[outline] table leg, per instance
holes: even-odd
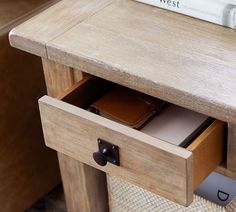
[[[227,169],[231,170],[236,172],[236,125],[230,124],[228,124],[228,139],[227,156]]]
[[[79,211],[84,212],[84,211],[95,212],[104,212],[108,211],[107,198],[107,190],[105,190],[106,186],[106,174],[96,169],[75,160],[65,155],[58,153],[58,158],[59,160],[64,189],[66,196],[67,207],[68,211],[79,212]]]
[[[109,211],[108,202],[106,180],[106,175],[105,173],[80,162],[73,159],[63,154],[58,152],[58,156],[62,178],[68,212],[104,212]],[[66,89],[82,79],[83,75],[82,72],[73,69],[63,65],[58,64],[52,61],[46,59],[42,59],[44,70],[46,84],[47,86],[48,94],[53,97],[57,97]]]

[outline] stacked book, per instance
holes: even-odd
[[[217,24],[221,25],[235,29],[236,27],[236,0],[136,0],[136,1],[148,4],[165,9],[180,13],[197,18]]]

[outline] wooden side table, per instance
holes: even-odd
[[[108,211],[108,205],[105,172],[111,175],[119,176],[126,180],[174,201],[187,206],[192,202],[194,189],[209,173],[215,169],[219,161],[215,160],[221,153],[222,147],[212,148],[220,144],[220,132],[222,128],[221,122],[217,121],[205,131],[194,143],[196,148],[191,150],[174,146],[83,110],[89,102],[91,98],[104,89],[104,82],[99,79],[82,74],[87,73],[151,95],[181,106],[213,117],[217,119],[228,123],[228,135],[227,168],[221,166],[216,170],[236,180],[235,134],[236,114],[235,77],[235,59],[236,45],[234,41],[236,32],[232,30],[142,4],[132,1],[92,0],[88,2],[84,0],[67,0],[59,3],[36,17],[14,29],[10,34],[10,41],[13,46],[42,57],[49,97],[44,97],[39,101],[46,145],[57,151],[66,195],[68,211]],[[97,150],[97,138],[111,140],[120,147],[120,159],[121,165],[119,167],[109,164],[105,167],[98,166],[92,158],[92,153]],[[200,163],[196,151],[205,157],[209,163]],[[76,107],[70,104],[76,100]],[[67,103],[56,99],[64,99]]]

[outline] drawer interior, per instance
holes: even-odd
[[[58,98],[63,101],[56,100],[52,100],[53,98],[47,97],[39,101],[42,121],[46,144],[50,147],[56,150],[87,163],[110,174],[118,175],[137,185],[155,193],[160,194],[174,201],[184,205],[188,205],[192,202],[193,192],[200,184],[222,161],[224,157],[225,123],[215,119],[191,144],[184,148],[169,144],[158,139],[148,136],[143,133],[125,126],[118,124],[92,113],[86,110],[92,103],[101,97],[112,88],[115,84],[99,78],[88,75],[86,75],[83,80],[73,86]],[[112,165],[104,168],[97,166],[91,158],[92,151],[96,148],[98,142],[88,143],[80,148],[75,146],[71,149],[58,144],[68,138],[73,140],[76,135],[68,135],[68,133],[74,134],[74,130],[66,129],[67,132],[63,132],[66,123],[61,123],[60,130],[53,126],[59,122],[64,122],[63,117],[67,119],[68,113],[74,123],[79,125],[81,121],[74,120],[74,115],[79,116],[78,120],[82,120],[86,119],[87,126],[83,127],[88,131],[93,126],[99,127],[93,135],[89,135],[89,141],[85,134],[79,135],[84,137],[83,142],[90,142],[91,136],[98,139],[100,131],[107,131],[107,138],[114,137],[115,143],[120,146],[120,153],[121,167],[116,167]],[[82,158],[81,155],[86,151],[90,154]],[[51,117],[49,115],[52,110],[55,114]],[[78,108],[70,107],[67,103]],[[62,116],[59,121],[59,114]],[[49,127],[51,132],[47,132]],[[75,145],[76,139],[72,144]],[[58,133],[54,134],[57,129]],[[60,112],[64,110],[63,114]],[[52,138],[52,131],[54,137]],[[166,173],[165,179],[163,178]]]
[[[77,83],[71,87],[67,90],[60,96],[58,98],[65,102],[87,110],[90,105],[95,101],[100,98],[106,93],[110,90],[111,90],[114,85],[114,83],[104,80],[100,78],[94,77],[90,75],[86,75],[83,79],[83,80]]]
[[[193,185],[195,190],[205,178],[222,162],[224,158],[224,154],[226,135],[226,124],[218,120],[214,120],[199,136],[190,143],[185,146],[185,148],[193,153],[194,157],[193,156],[194,165],[193,170],[194,174]],[[74,105],[81,108],[86,109],[95,101],[100,98],[112,88],[115,84],[111,82],[89,75],[87,75],[83,81],[76,84],[68,90],[59,98],[66,102]]]

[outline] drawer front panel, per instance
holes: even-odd
[[[57,151],[67,155],[75,159],[108,173],[122,178],[145,189],[161,195],[169,199],[184,205],[188,205],[192,202],[193,194],[193,173],[192,168],[193,162],[192,153],[186,150],[156,139],[142,133],[86,111],[64,102],[45,96],[39,101],[42,123],[46,145]],[[108,163],[105,167],[98,166],[93,159],[92,154],[98,150],[97,138],[103,139],[119,146],[120,166],[116,166]]]

